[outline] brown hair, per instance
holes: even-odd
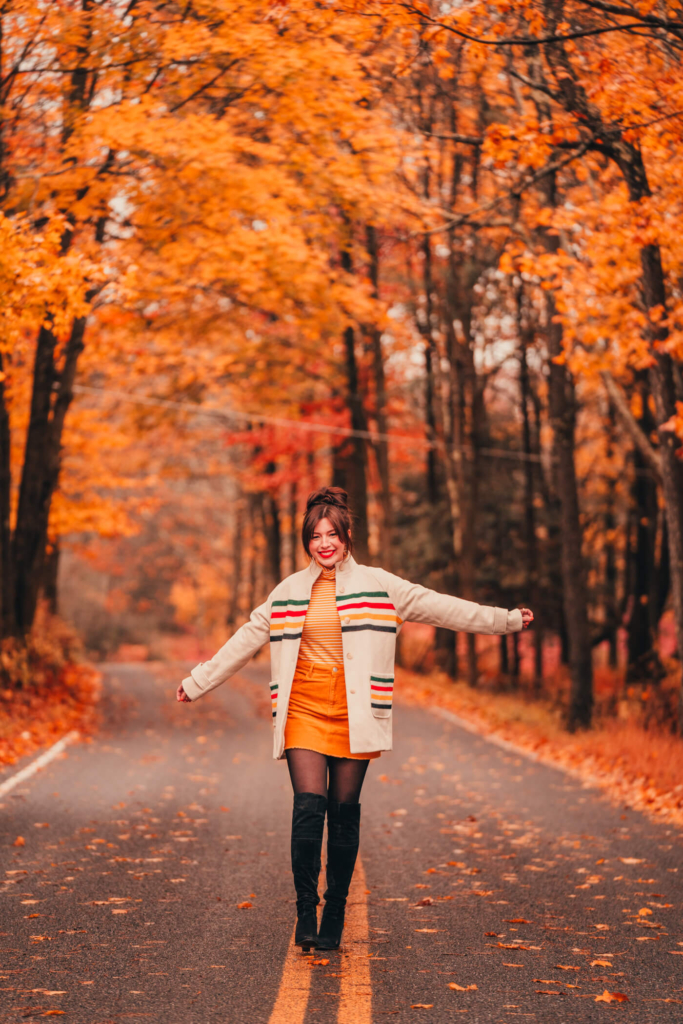
[[[353,548],[351,533],[352,515],[348,505],[348,493],[340,487],[325,487],[311,493],[308,498],[302,528],[302,543],[306,553],[310,555],[309,547],[312,536],[318,523],[324,518],[328,518],[342,540],[348,552],[352,552]]]

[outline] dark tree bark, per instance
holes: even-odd
[[[527,584],[528,598],[534,611],[534,673],[533,686],[535,693],[539,694],[542,687],[543,671],[542,653],[543,631],[543,608],[540,596],[539,561],[536,528],[535,496],[536,491],[534,454],[538,453],[532,442],[531,420],[530,413],[532,399],[527,352],[527,346],[533,335],[530,325],[525,322],[523,314],[523,286],[521,282],[516,292],[518,331],[520,343],[520,400],[522,415],[522,438],[525,457],[524,464],[525,541],[527,565]]]
[[[6,403],[6,395],[3,375],[3,359],[0,351],[0,407],[0,624],[2,637],[15,632],[14,611],[14,580],[11,543],[10,511],[11,505],[11,442],[9,414]]]
[[[367,441],[361,437],[345,438],[333,451],[333,484],[347,490],[354,517],[353,533],[355,556],[362,565],[369,561],[368,546]],[[349,410],[352,430],[367,432],[368,428],[360,387],[355,348],[355,330],[350,326],[345,329],[343,338],[344,344],[346,376],[346,399]],[[350,253],[345,250],[342,254],[342,267],[349,273],[352,269]]]
[[[60,548],[58,540],[54,540],[45,556],[43,570],[43,577],[41,589],[43,599],[46,603],[49,613],[55,616],[58,612],[58,576],[60,560]]]
[[[267,577],[269,590],[282,580],[281,559],[282,544],[281,539],[281,527],[279,505],[276,495],[269,490],[262,493],[262,512],[267,552]],[[275,474],[276,466],[274,462],[269,462],[266,468],[266,475]]]
[[[32,626],[42,577],[50,509],[61,466],[61,443],[65,417],[72,400],[77,361],[82,350],[86,323],[84,317],[74,321],[63,359],[61,373],[56,366],[54,357],[57,340],[50,328],[42,327],[39,333],[34,368],[30,418],[25,449],[17,513],[17,521],[12,544],[14,587],[14,628],[19,635],[24,635]]]
[[[245,514],[244,509],[244,499],[240,498],[235,504],[235,518],[232,545],[233,551],[231,581],[231,590],[228,602],[228,608],[226,618],[226,623],[231,632],[235,629],[240,610],[240,597],[242,580],[243,562]]]
[[[581,526],[574,457],[575,403],[573,383],[565,363],[556,361],[563,357],[561,324],[554,322],[555,310],[553,296],[548,294],[549,412],[553,435],[552,454],[556,489],[560,504],[561,550],[564,613],[568,638],[571,685],[568,724],[571,730],[590,725],[593,705],[592,649],[588,616],[588,595],[582,549],[583,538]]]
[[[384,562],[386,568],[391,570],[391,552],[392,518],[390,485],[389,446],[388,441],[384,438],[376,442],[375,449],[381,492],[382,516],[386,555]],[[388,434],[388,424],[386,412],[386,387],[381,332],[374,324],[369,330],[369,337],[375,388],[375,416],[378,432],[383,435]],[[379,249],[376,228],[372,225],[366,225],[366,246],[369,258],[369,266],[373,297],[379,299]]]

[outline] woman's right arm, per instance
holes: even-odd
[[[248,622],[241,626],[214,656],[210,661],[201,663],[192,669],[190,676],[184,679],[177,692],[177,700],[183,701],[182,691],[191,702],[219,686],[243,667],[261,648],[270,639],[270,613],[271,603],[270,599],[253,611]]]

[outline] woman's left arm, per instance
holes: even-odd
[[[383,583],[402,620],[423,623],[458,631],[482,634],[502,634],[519,632],[533,617],[529,611],[526,624],[521,609],[510,610],[486,606],[434,591],[417,584],[412,583],[384,570],[372,569]]]

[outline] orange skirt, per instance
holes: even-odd
[[[349,726],[344,669],[342,665],[334,666],[320,664],[298,660],[292,686],[285,728],[285,749],[299,748],[312,750],[335,758],[372,759],[380,757],[380,752],[360,753],[351,753],[349,743]]]

